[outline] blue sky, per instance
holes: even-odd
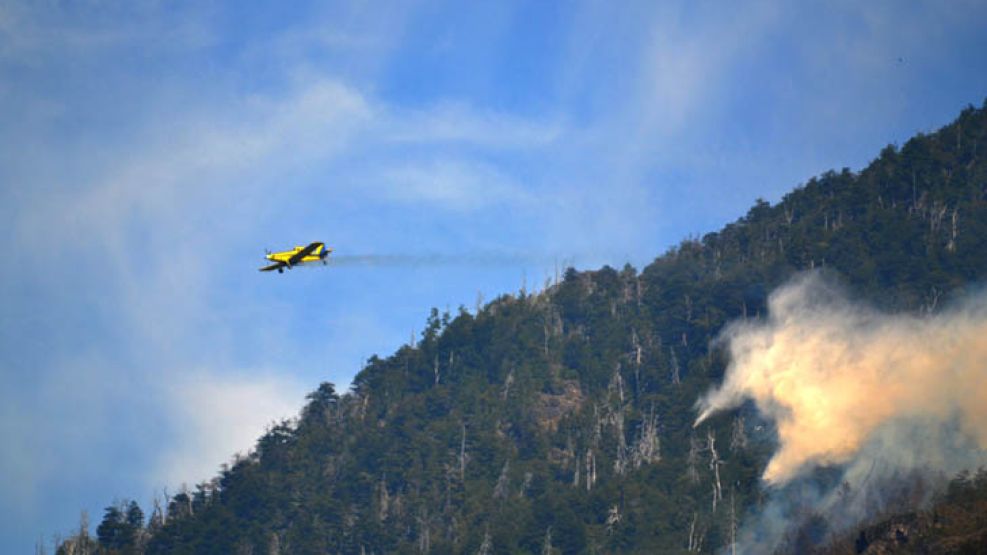
[[[122,2],[0,2],[0,241],[7,267],[0,275],[0,474],[0,542],[18,553],[73,527],[84,508],[95,524],[113,499],[134,497],[147,509],[154,493],[207,479],[235,452],[248,450],[269,421],[295,414],[307,393],[326,379],[344,387],[371,354],[389,354],[420,328],[431,307],[452,308],[544,283],[557,266],[644,265],[686,236],[712,231],[742,215],[758,196],[773,201],[812,176],[832,168],[861,168],[885,145],[947,123],[967,104],[981,105],[987,95],[987,10],[982,2],[750,2],[350,2],[344,3]],[[348,266],[259,274],[263,249],[293,245],[323,239],[341,256],[406,256],[421,262]]]

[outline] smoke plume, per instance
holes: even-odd
[[[964,302],[935,315],[888,314],[855,303],[818,273],[809,273],[776,290],[769,298],[767,318],[728,325],[720,338],[731,357],[723,384],[700,399],[698,422],[751,399],[761,414],[776,425],[778,445],[763,474],[764,483],[775,492],[781,491],[746,528],[746,541],[753,552],[774,549],[789,530],[794,503],[828,520],[831,532],[856,523],[885,509],[896,483],[910,482],[909,503],[927,501],[928,489],[952,474],[984,463],[987,446],[987,296],[969,296]],[[822,484],[817,478],[820,468],[837,469],[840,478]]]
[[[426,267],[449,266],[480,267],[500,267],[533,264],[558,263],[561,259],[548,256],[518,253],[478,252],[466,254],[352,254],[330,255],[328,259],[328,265],[339,267]],[[564,259],[568,265],[572,263],[572,257]]]

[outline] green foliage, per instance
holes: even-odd
[[[142,548],[142,535],[144,524],[144,513],[135,501],[121,503],[117,506],[110,506],[106,508],[104,518],[97,528],[97,539],[102,553],[111,554],[120,554],[139,553]]]

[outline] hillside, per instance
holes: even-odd
[[[951,481],[948,487],[934,504],[921,510],[894,515],[838,539],[818,551],[822,555],[845,555],[905,553],[914,554],[954,553],[966,555],[975,555],[987,552],[987,471],[981,470],[975,475],[962,473]]]
[[[918,135],[899,148],[889,146],[863,171],[826,172],[794,190],[774,205],[759,200],[744,216],[718,232],[680,243],[638,273],[634,268],[569,271],[543,291],[504,295],[472,313],[462,308],[450,315],[433,310],[420,339],[387,357],[371,357],[344,395],[326,382],[311,394],[297,421],[279,423],[258,440],[255,450],[214,477],[144,513],[133,503],[108,508],[95,539],[73,536],[59,548],[64,554],[99,543],[108,553],[475,553],[710,552],[728,546],[744,515],[764,502],[759,478],[773,447],[774,431],[747,406],[693,429],[696,399],[723,376],[727,359],[713,341],[727,322],[764,315],[768,293],[798,272],[822,267],[859,297],[887,310],[933,312],[987,275],[987,107],[965,109],[953,123],[930,135]]]

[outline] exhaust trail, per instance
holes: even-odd
[[[552,256],[521,253],[510,253],[482,252],[481,253],[459,254],[352,254],[330,255],[327,264],[332,267],[402,267],[406,268],[451,266],[496,268],[530,264],[574,264],[573,258],[569,257],[564,259]]]

